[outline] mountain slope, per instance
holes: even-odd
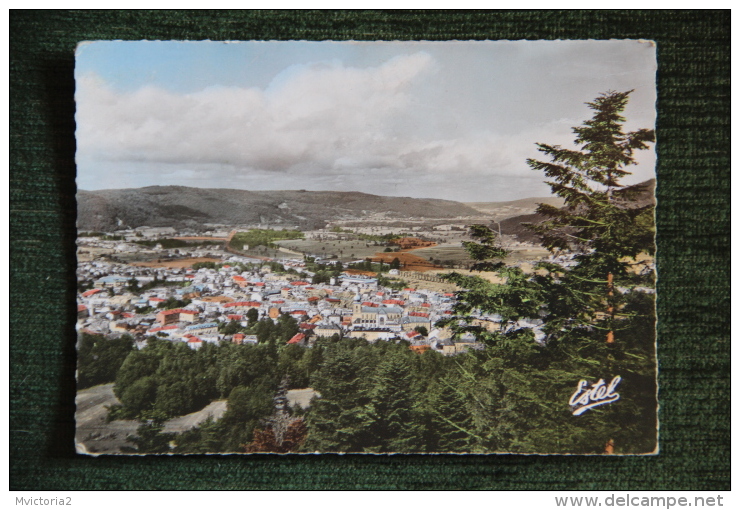
[[[622,207],[630,209],[642,208],[655,205],[655,188],[656,182],[654,178],[641,183],[622,188],[614,192],[615,201]],[[500,221],[501,233],[508,235],[515,235],[519,241],[539,243],[539,237],[523,225],[529,223],[536,224],[549,219],[545,216],[536,212],[531,214],[526,214],[505,219]]]
[[[473,202],[464,204],[475,209],[500,221],[507,218],[522,215],[531,214],[536,211],[538,204],[543,203],[557,207],[562,207],[565,201],[559,197],[550,196],[550,197],[527,198],[503,202]]]
[[[320,228],[333,219],[361,219],[370,217],[405,218],[452,218],[462,216],[481,216],[479,211],[458,202],[436,199],[418,199],[402,197],[385,197],[356,192],[304,191],[252,191],[228,189],[202,189],[177,186],[153,186],[144,188],[89,191],[79,190],[77,194],[78,224],[79,230],[108,230],[125,227],[152,226],[194,227],[207,223],[218,223],[230,225],[252,225],[257,224],[309,228]]]

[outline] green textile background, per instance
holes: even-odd
[[[598,489],[730,489],[730,292],[730,11],[564,11],[470,12],[162,11],[10,11],[10,489],[504,489],[527,490]],[[75,280],[74,48],[78,41],[121,39],[199,40],[304,39],[312,40],[577,39],[652,39],[658,43],[658,283],[660,418],[660,455],[643,457],[523,456],[399,456],[328,455],[284,456],[88,457],[74,454]]]

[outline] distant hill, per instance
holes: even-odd
[[[630,209],[647,207],[656,203],[655,198],[655,179],[651,179],[638,184],[624,187],[614,193],[615,200],[624,207]],[[508,218],[500,221],[501,233],[508,235],[515,235],[519,241],[539,243],[539,238],[532,231],[525,227],[524,223],[529,223],[536,224],[546,220],[546,216],[536,213],[532,213]],[[559,205],[562,206],[562,199]]]
[[[233,225],[262,225],[310,228],[323,228],[327,221],[342,219],[397,218],[453,218],[463,216],[480,216],[480,212],[459,202],[436,199],[418,199],[402,197],[386,197],[357,192],[305,191],[253,191],[225,189],[194,188],[179,186],[154,186],[141,188],[89,191],[79,190],[77,194],[77,225],[79,230],[108,231],[117,228],[147,226],[198,227],[205,223]]]
[[[538,204],[543,203],[557,207],[562,207],[564,203],[563,199],[559,197],[552,197],[526,198],[512,201],[498,202],[472,202],[464,204],[490,216],[499,221],[509,218],[522,215],[531,214],[536,211]]]

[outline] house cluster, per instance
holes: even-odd
[[[229,255],[219,268],[177,269],[141,267],[100,260],[78,263],[78,279],[89,287],[78,295],[78,328],[89,332],[108,335],[130,334],[142,348],[150,335],[177,342],[185,342],[195,350],[207,343],[231,342],[241,344],[257,343],[257,337],[246,333],[250,318],[269,318],[276,321],[282,314],[288,314],[298,322],[300,330],[288,343],[311,347],[318,337],[363,337],[371,342],[407,340],[414,351],[421,352],[431,349],[450,355],[481,346],[472,339],[451,339],[451,331],[434,327],[437,320],[452,314],[455,298],[453,294],[413,288],[393,290],[379,286],[376,278],[346,274],[327,283],[310,284],[312,274],[304,268],[301,260],[281,261],[284,266],[297,268],[296,274],[277,274],[264,264],[245,271],[247,259]],[[224,325],[237,322],[242,332],[226,334]],[[170,302],[181,306],[167,306]]]

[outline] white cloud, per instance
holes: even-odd
[[[422,53],[392,59],[377,68],[361,69],[344,67],[337,62],[295,66],[278,75],[267,90],[231,88],[209,88],[193,94],[177,94],[153,87],[145,87],[133,93],[115,93],[93,74],[78,79],[78,146],[81,154],[101,159],[181,163],[222,163],[238,168],[258,168],[283,172],[294,166],[312,162],[330,169],[336,160],[370,152],[382,158],[389,150],[384,131],[397,115],[403,114],[408,102],[406,92],[413,82],[434,67],[431,58]]]
[[[527,188],[525,195],[548,193],[541,176],[527,169],[524,159],[537,156],[533,142],[565,143],[572,138],[570,127],[584,120],[563,119],[528,128],[527,135],[480,130],[467,125],[453,103],[419,105],[419,97],[428,97],[440,78],[439,66],[428,53],[418,52],[393,58],[374,68],[349,67],[336,60],[290,66],[277,75],[266,88],[210,87],[188,95],[150,86],[131,92],[117,92],[92,73],[77,79],[77,131],[79,183],[83,189],[164,184],[255,189],[325,189],[354,190],[380,194],[439,197],[466,201],[495,199],[495,188],[503,189],[503,180],[514,178],[513,185]]]

